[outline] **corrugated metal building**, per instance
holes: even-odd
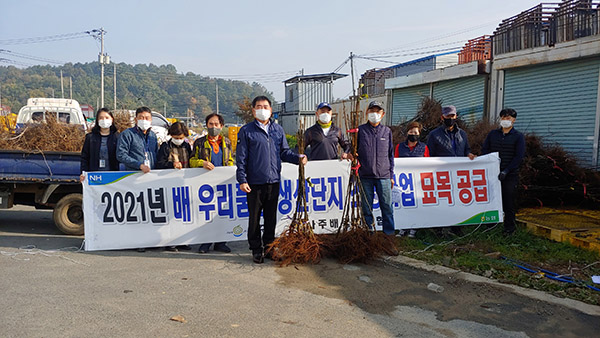
[[[429,96],[441,101],[443,105],[454,105],[462,119],[468,122],[473,122],[483,117],[486,111],[487,89],[489,63],[482,63],[478,61],[474,61],[465,64],[450,66],[440,69],[432,70],[386,80],[385,88],[392,91],[391,118],[391,124],[398,124],[413,118],[417,113],[421,100],[425,97]]]
[[[490,109],[493,119],[502,108],[509,107],[519,112],[515,128],[527,133],[533,133],[542,137],[545,142],[558,144],[577,157],[582,166],[599,168],[600,108],[599,84],[600,70],[599,1],[564,1],[559,4],[541,4],[503,21],[496,30],[493,38],[494,50],[494,60],[491,72]]]
[[[380,96],[385,94],[385,83],[386,79],[401,77],[436,69],[444,68],[458,63],[458,50],[444,53],[432,55],[421,58],[385,68],[379,69],[373,69],[369,70],[362,75],[360,81],[364,85],[361,89],[360,95],[367,95],[370,97]]]
[[[304,75],[296,76],[284,81],[285,89],[285,102],[279,116],[279,122],[282,126],[287,134],[295,135],[298,129],[299,121],[302,120],[306,128],[316,123],[315,112],[317,105],[322,102],[331,102],[333,98],[332,89],[334,81],[348,75],[335,73],[328,73],[326,74]]]

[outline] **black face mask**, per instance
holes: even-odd
[[[417,142],[419,139],[419,135],[414,135],[410,134],[407,136],[407,140],[410,142]]]
[[[453,126],[455,122],[454,119],[448,118],[444,118],[443,121],[444,125],[449,128],[449,127]]]

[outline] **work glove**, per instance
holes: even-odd
[[[507,173],[503,171],[499,173],[498,178],[501,181],[505,179],[507,175]]]

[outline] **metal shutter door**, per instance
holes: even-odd
[[[392,111],[391,124],[396,125],[406,121],[414,117],[417,112],[423,97],[429,96],[430,92],[430,88],[429,84],[422,85],[398,89],[394,89],[392,93]]]
[[[546,143],[556,143],[578,158],[583,166],[593,166],[592,159],[594,131],[598,128],[595,124],[600,58],[569,61],[537,66],[511,69],[505,71],[504,96],[504,107],[514,108],[519,113],[515,127],[522,132],[534,133],[542,137]]]

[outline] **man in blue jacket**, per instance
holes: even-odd
[[[136,110],[136,115],[134,120],[136,125],[122,132],[117,144],[117,160],[124,165],[126,170],[140,170],[145,173],[149,172],[151,169],[155,168],[156,159],[158,148],[157,138],[154,132],[150,129],[152,124],[152,119],[151,110],[147,107],[141,107]]]
[[[509,236],[513,234],[516,229],[515,220],[515,215],[516,211],[515,202],[517,187],[519,179],[519,167],[525,154],[525,142],[524,135],[520,132],[513,128],[518,113],[513,109],[507,108],[500,111],[500,128],[491,131],[487,136],[482,147],[482,154],[487,154],[493,152],[498,152],[501,161],[500,166],[501,171],[498,178],[501,182],[502,196],[502,201],[504,213],[504,234]]]
[[[136,110],[136,115],[134,120],[135,126],[131,128],[124,130],[119,138],[117,145],[117,160],[124,165],[126,170],[140,170],[144,173],[150,172],[150,170],[155,168],[158,149],[157,137],[151,129],[152,119],[151,110],[147,107],[141,107]],[[146,248],[138,248],[138,252],[144,252]]]
[[[392,188],[394,184],[394,150],[392,137],[392,133],[389,127],[381,124],[381,121],[385,113],[382,103],[377,101],[370,102],[366,111],[368,122],[358,127],[357,143],[358,147],[357,152],[360,165],[358,172],[364,193],[363,198],[362,209],[365,220],[369,226],[374,226],[373,209],[374,192],[376,191],[382,216],[383,232],[389,235],[393,235],[395,231],[392,204]]]
[[[298,164],[301,159],[304,165],[308,161],[304,155],[300,155],[290,150],[282,127],[271,120],[272,110],[270,100],[264,96],[257,96],[252,102],[252,111],[255,121],[246,124],[239,130],[236,153],[236,162],[237,168],[236,177],[242,191],[246,192],[249,214],[248,239],[250,249],[253,255],[253,261],[258,264],[263,263],[264,257],[263,252],[266,247],[273,242],[277,220],[277,211],[280,183],[281,161]],[[261,212],[263,213],[264,225],[264,230],[261,238],[260,222]]]

